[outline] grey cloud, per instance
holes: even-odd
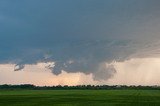
[[[20,67],[19,69],[23,68],[25,64],[34,64],[38,62],[42,62],[55,61],[55,67],[46,67],[52,70],[54,74],[60,74],[62,70],[69,72],[76,72],[93,73],[96,80],[105,79],[109,78],[114,75],[116,71],[113,66],[104,68],[104,63],[110,63],[113,61],[123,61],[130,58],[139,57],[144,57],[139,55],[142,54],[147,56],[147,51],[154,51],[150,53],[153,54],[159,46],[159,42],[160,36],[159,37],[160,19],[160,11],[159,4],[160,6],[160,1],[156,0],[103,0],[99,1],[95,0],[48,0],[42,1],[44,0],[20,0],[22,1],[17,0],[13,1],[9,0],[2,0],[0,3],[0,60],[1,63],[13,63]],[[157,44],[155,49],[153,44]]]
[[[21,64],[17,64],[16,66],[15,64],[14,71],[18,71],[23,69],[25,66],[26,65]]]
[[[113,77],[116,72],[116,68],[115,70],[114,65],[106,65],[106,63],[101,63],[103,64],[100,64],[99,68],[94,74],[94,80],[107,80],[112,77]]]

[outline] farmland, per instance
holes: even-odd
[[[0,90],[0,106],[87,106],[85,105],[90,106],[113,106],[117,105],[124,106],[160,106],[160,90]]]

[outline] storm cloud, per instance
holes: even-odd
[[[112,77],[116,71],[114,67],[111,63],[115,62],[124,61],[131,58],[138,57],[152,57],[159,56],[160,38],[159,32],[160,24],[160,0],[100,0],[102,1],[94,0],[26,0],[1,0],[0,3],[0,63],[12,63],[16,64],[16,70],[24,68],[25,64],[35,64],[39,62],[53,62],[55,63],[46,67],[54,71],[52,72],[58,75],[64,70],[67,72],[82,72],[88,74],[93,73],[95,80],[108,79]]]

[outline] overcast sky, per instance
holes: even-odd
[[[89,82],[80,81],[78,84],[83,84],[90,83],[94,84],[106,82],[114,78],[123,79],[122,83],[126,80],[134,82],[135,79],[129,80],[122,75],[121,77],[116,77],[119,71],[129,73],[129,70],[137,69],[138,72],[142,74],[146,70],[139,70],[139,67],[146,66],[143,64],[128,68],[128,64],[132,63],[135,64],[141,64],[147,61],[149,62],[150,70],[150,80],[147,79],[148,83],[145,80],[139,84],[159,84],[160,80],[151,80],[154,75],[153,71],[157,70],[153,64],[155,60],[159,62],[160,44],[160,0],[13,0],[0,0],[0,69],[0,75],[6,74],[5,78],[0,77],[1,81],[0,83],[19,83],[17,78],[23,76],[16,71],[23,71],[23,73],[28,73],[24,70],[31,70],[36,71],[41,70],[44,74],[40,72],[36,74],[31,74],[32,80],[38,81],[40,76],[44,76],[43,78],[46,82],[48,73],[52,77],[62,79],[57,76],[65,75],[67,79],[71,76],[74,78],[80,78],[79,76],[90,78]],[[39,64],[43,64],[40,69],[34,68],[35,69],[26,68],[31,66],[39,67]],[[122,62],[128,70],[119,67]],[[24,79],[24,83],[37,83]],[[139,77],[144,79],[149,77],[139,75]],[[68,84],[65,79],[60,82],[66,84]],[[114,84],[116,82],[111,80],[110,84]],[[50,84],[58,84],[58,82]],[[131,73],[126,75],[133,74],[131,70]],[[130,84],[128,82],[124,84]],[[16,80],[15,82],[11,81]]]

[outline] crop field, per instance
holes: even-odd
[[[0,106],[160,106],[160,91],[158,90],[0,90]]]

